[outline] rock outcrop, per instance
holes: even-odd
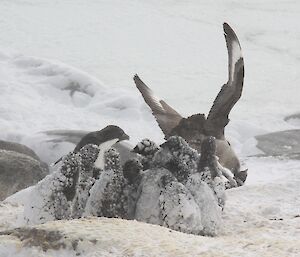
[[[16,145],[8,142],[4,144],[2,143],[6,141],[1,141],[0,146],[7,150],[0,149],[0,201],[11,195],[27,187],[31,186],[35,184],[42,179],[48,174],[48,166],[41,162],[32,150],[24,146],[18,147],[18,151],[14,151],[15,147],[10,147]]]

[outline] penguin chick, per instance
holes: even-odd
[[[201,148],[201,154],[200,159],[198,165],[198,172],[204,173],[208,171],[209,169],[211,179],[214,180],[214,178],[218,177],[222,178],[223,175],[229,182],[231,187],[235,187],[238,185],[237,184],[233,177],[231,172],[227,169],[220,165],[218,161],[218,157],[216,155],[216,140],[214,137],[210,136],[206,138],[202,141]]]
[[[133,184],[140,179],[140,173],[143,169],[143,165],[141,164],[139,160],[135,159],[131,160],[129,160],[124,164],[123,169],[123,176],[127,179],[130,184]]]

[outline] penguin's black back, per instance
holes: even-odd
[[[126,135],[124,131],[120,128],[118,126],[110,125],[106,127],[99,131],[97,131],[91,132],[84,136],[76,146],[74,150],[75,153],[79,151],[82,147],[88,144],[92,144],[99,145],[105,142],[116,138],[121,139],[122,139],[124,135]]]

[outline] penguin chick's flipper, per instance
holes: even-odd
[[[144,99],[147,104],[151,109],[154,116],[159,126],[162,130],[165,135],[169,135],[169,134],[174,127],[176,127],[182,118],[183,117],[164,101],[155,96],[152,90],[140,79],[138,75],[134,75],[134,81],[136,85],[136,86],[142,95]]]
[[[224,139],[224,127],[228,124],[229,120],[228,116],[231,110],[235,104],[240,98],[242,93],[244,78],[244,62],[243,58],[240,44],[238,39],[235,33],[230,26],[226,23],[224,23],[223,26],[226,43],[228,52],[228,79],[227,84],[223,85],[215,100],[207,118],[205,128],[208,133],[209,134],[214,136],[218,139]]]

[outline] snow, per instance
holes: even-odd
[[[127,133],[131,134],[133,142],[143,136],[143,127],[148,131],[148,135],[154,130],[158,131],[156,138],[161,138],[159,128],[149,128],[154,121],[147,109],[142,106],[142,100],[130,91],[120,88],[106,88],[96,79],[78,70],[60,63],[19,55],[12,55],[1,59],[1,74],[5,74],[4,79],[1,75],[0,87],[2,91],[1,97],[1,122],[2,126],[1,139],[21,142],[34,149],[43,160],[49,163],[56,161],[59,157],[73,148],[69,143],[63,147],[48,143],[46,137],[38,132],[54,129],[71,129],[98,130],[104,127],[109,123],[117,124],[125,129]],[[138,121],[144,125],[140,128],[140,132],[134,133],[137,129],[133,121]],[[72,95],[67,88],[77,88]],[[52,148],[49,154],[48,148]]]
[[[183,115],[188,115],[198,112],[208,112],[214,98],[221,87],[227,80],[227,54],[221,25],[225,20],[233,27],[240,41],[245,61],[245,83],[242,97],[230,114],[230,122],[226,129],[226,135],[248,169],[248,178],[245,186],[227,191],[227,199],[224,211],[224,234],[214,239],[183,234],[160,227],[130,221],[99,219],[48,223],[43,226],[67,231],[70,236],[84,238],[85,256],[144,256],[201,255],[214,256],[299,256],[299,228],[300,201],[299,196],[300,160],[252,157],[260,153],[256,146],[255,135],[282,130],[299,128],[299,119],[285,121],[284,117],[299,112],[299,90],[300,40],[299,19],[300,5],[298,1],[267,0],[263,2],[253,1],[218,0],[209,2],[204,0],[168,1],[151,0],[146,2],[125,0],[99,1],[70,0],[58,1],[11,0],[1,2],[0,15],[0,128],[0,138],[23,143],[35,150],[42,160],[51,163],[72,149],[75,145],[49,143],[46,136],[38,132],[54,129],[75,129],[93,131],[111,124],[119,125],[131,138],[131,143],[135,144],[143,138],[149,138],[158,143],[163,141],[163,136],[148,108],[135,88],[132,78],[136,72],[157,95]],[[22,243],[12,236],[0,236],[0,256],[75,256],[72,249],[44,252],[35,247],[22,247]],[[18,217],[23,210],[22,202],[26,201],[27,190],[18,193],[0,204],[0,231],[19,226]],[[92,248],[87,241],[92,238],[100,241]]]

